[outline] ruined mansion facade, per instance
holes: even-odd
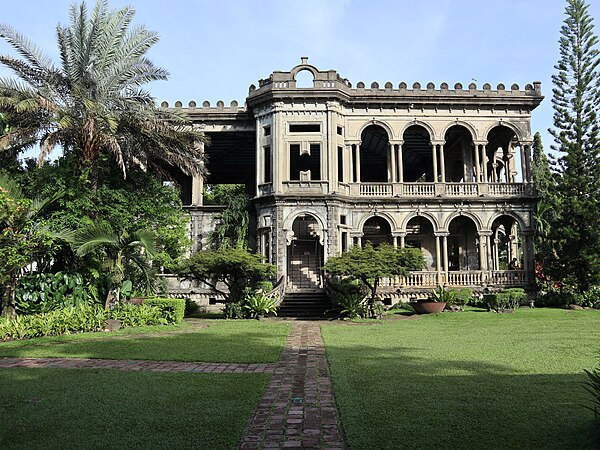
[[[208,231],[218,223],[219,207],[202,205],[203,183],[243,183],[251,199],[251,246],[277,267],[278,277],[285,277],[287,291],[319,290],[323,285],[321,267],[326,260],[356,245],[386,242],[398,247],[411,246],[422,249],[428,267],[407,277],[386,280],[387,299],[393,303],[407,292],[444,285],[474,289],[533,286],[533,212],[536,199],[531,174],[531,112],[543,99],[539,82],[520,87],[461,85],[407,85],[351,83],[333,70],[321,71],[302,58],[302,63],[287,72],[277,71],[250,88],[245,106],[189,102],[188,107],[176,103],[212,140],[206,148],[209,158],[207,179],[179,177],[186,206],[192,217],[192,235],[199,249]],[[191,288],[184,281],[172,288],[181,293]]]

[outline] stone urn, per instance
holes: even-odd
[[[410,303],[413,308],[417,314],[426,314],[439,313],[443,311],[446,305],[446,302],[438,302],[428,299],[420,299]]]

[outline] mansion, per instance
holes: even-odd
[[[277,267],[278,278],[283,277],[287,292],[320,290],[323,286],[321,267],[329,257],[338,255],[352,246],[386,242],[398,247],[410,246],[422,249],[428,266],[408,276],[385,280],[386,303],[393,303],[413,292],[438,286],[469,287],[475,290],[533,286],[533,213],[536,200],[531,171],[531,113],[543,99],[540,82],[520,86],[461,85],[405,84],[352,83],[333,70],[319,70],[303,58],[300,64],[286,72],[276,71],[250,88],[244,107],[234,101],[227,107],[220,101],[212,107],[208,102],[161,106],[179,108],[211,139],[205,150],[208,155],[208,178],[178,176],[186,208],[192,216],[192,235],[198,249],[209,231],[218,224],[219,207],[202,205],[203,184],[244,184],[251,199],[251,246]],[[190,282],[171,282],[174,293],[192,292]]]

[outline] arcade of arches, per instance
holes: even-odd
[[[416,124],[407,127],[402,136],[402,140],[394,142],[390,140],[388,131],[380,125],[369,125],[362,131],[360,143],[351,145],[352,157],[350,182],[464,182],[473,183],[482,182],[495,183],[504,182],[509,183],[531,181],[531,170],[528,157],[529,145],[520,143],[514,131],[506,125],[495,126],[489,131],[485,142],[475,142],[471,131],[463,125],[451,125],[445,133],[443,141],[433,141],[429,130],[423,125]]]

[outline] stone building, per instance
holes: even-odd
[[[524,87],[498,85],[494,91],[490,85],[435,85],[377,83],[353,85],[334,70],[320,71],[305,59],[288,72],[277,71],[250,88],[245,106],[204,103],[200,108],[192,101],[185,109],[179,101],[174,108],[182,108],[199,128],[209,135],[212,143],[206,149],[209,156],[209,183],[244,183],[252,199],[252,244],[286,278],[288,291],[319,289],[322,285],[320,266],[329,258],[357,244],[387,242],[399,247],[410,245],[422,249],[427,261],[426,270],[386,282],[388,301],[394,302],[407,293],[440,285],[480,289],[512,286],[531,287],[533,282],[533,211],[536,198],[531,177],[531,112],[543,100],[539,81]],[[192,232],[198,244],[217,211],[202,206],[202,179],[181,179],[186,205],[193,217]]]

